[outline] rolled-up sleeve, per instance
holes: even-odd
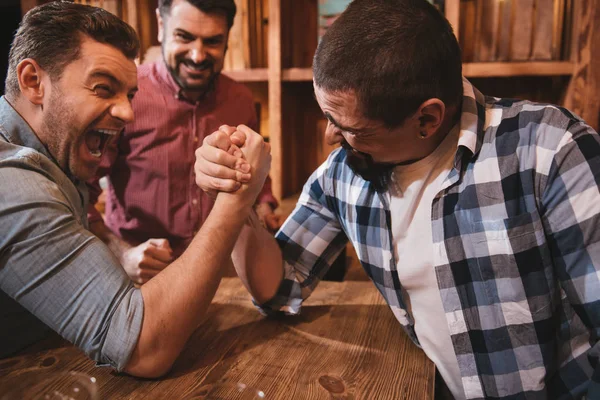
[[[254,302],[260,312],[266,315],[283,312],[287,314],[296,314],[300,312],[302,303],[312,292],[346,246],[348,239],[341,226],[337,216],[330,208],[324,188],[332,185],[325,173],[332,161],[332,156],[321,167],[314,172],[305,185],[296,207],[277,234],[276,238],[281,249],[283,257],[284,277],[277,293],[269,302],[260,305]]]
[[[99,363],[110,364],[119,371],[124,369],[137,343],[142,324],[144,305],[140,291],[133,286],[114,255],[103,243],[85,228],[77,217],[62,188],[39,172],[20,168],[4,167],[0,169],[0,222],[3,231],[0,237],[0,289],[52,329],[84,351],[91,358]],[[2,321],[0,329],[11,329],[10,321]]]

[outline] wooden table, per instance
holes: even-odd
[[[81,351],[71,345],[39,351],[30,351],[25,354],[0,361],[0,387],[6,387],[19,380],[20,374],[47,371],[79,371],[96,377],[99,399],[230,399],[253,398],[276,399],[433,399],[435,370],[433,364],[408,338],[371,282],[323,282],[305,303],[300,316],[272,319],[263,317],[256,311],[238,278],[225,278],[222,283],[202,325],[193,336],[169,375],[159,380],[144,380],[116,373],[109,368],[96,367]],[[248,392],[256,393],[256,397],[243,397]]]

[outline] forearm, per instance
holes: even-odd
[[[243,283],[256,301],[260,304],[264,303],[274,297],[283,279],[283,264],[281,251],[275,239],[260,223],[256,214],[253,211],[241,231],[232,254],[232,258],[238,275]]]
[[[135,350],[131,358],[126,371],[134,375],[157,376],[166,373],[195,329],[199,324],[215,293],[239,232],[251,209],[251,205],[239,205],[228,196],[219,195],[212,211],[200,231],[180,258],[176,260],[141,288],[145,309],[142,330]]]
[[[115,254],[123,265],[123,256],[124,252],[132,248],[132,246],[117,236],[111,231],[106,226],[102,220],[94,222],[90,224],[90,231],[104,242],[111,251]]]

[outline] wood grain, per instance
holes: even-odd
[[[565,106],[585,120],[597,131],[600,127],[600,53],[596,50],[600,44],[600,0],[586,0],[575,3],[576,24],[578,31],[573,39],[572,56],[576,63],[575,71],[569,85],[565,101]]]
[[[524,61],[529,59],[531,54],[531,48],[533,31],[534,11],[534,0],[512,0],[512,25],[510,59],[514,61]]]
[[[280,1],[269,1],[269,15],[268,40],[269,44],[268,59],[268,80],[269,124],[269,133],[272,159],[270,175],[272,179],[272,192],[277,199],[282,199],[283,162],[282,153],[282,129],[281,125],[282,117],[281,94],[281,12]]]
[[[555,0],[536,0],[533,40],[532,45],[532,51],[531,60],[551,60],[553,53],[553,38],[554,32],[558,27],[554,25]]]
[[[247,293],[237,278],[227,278],[222,283],[201,327],[192,338],[170,374],[161,380],[144,380],[114,373],[105,368],[98,368],[78,350],[72,346],[37,352],[0,361],[0,390],[10,385],[25,374],[61,371],[79,371],[96,377],[100,399],[199,399],[214,398],[233,399],[242,398],[238,388],[244,387],[263,392],[265,399],[433,399],[434,366],[408,338],[371,282],[323,282],[305,304],[301,316],[273,319],[265,319],[252,306]]]

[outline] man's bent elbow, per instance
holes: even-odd
[[[124,370],[128,374],[137,377],[154,379],[159,378],[167,374],[171,369],[175,361],[176,357],[155,354],[141,355],[135,352],[128,363]]]

